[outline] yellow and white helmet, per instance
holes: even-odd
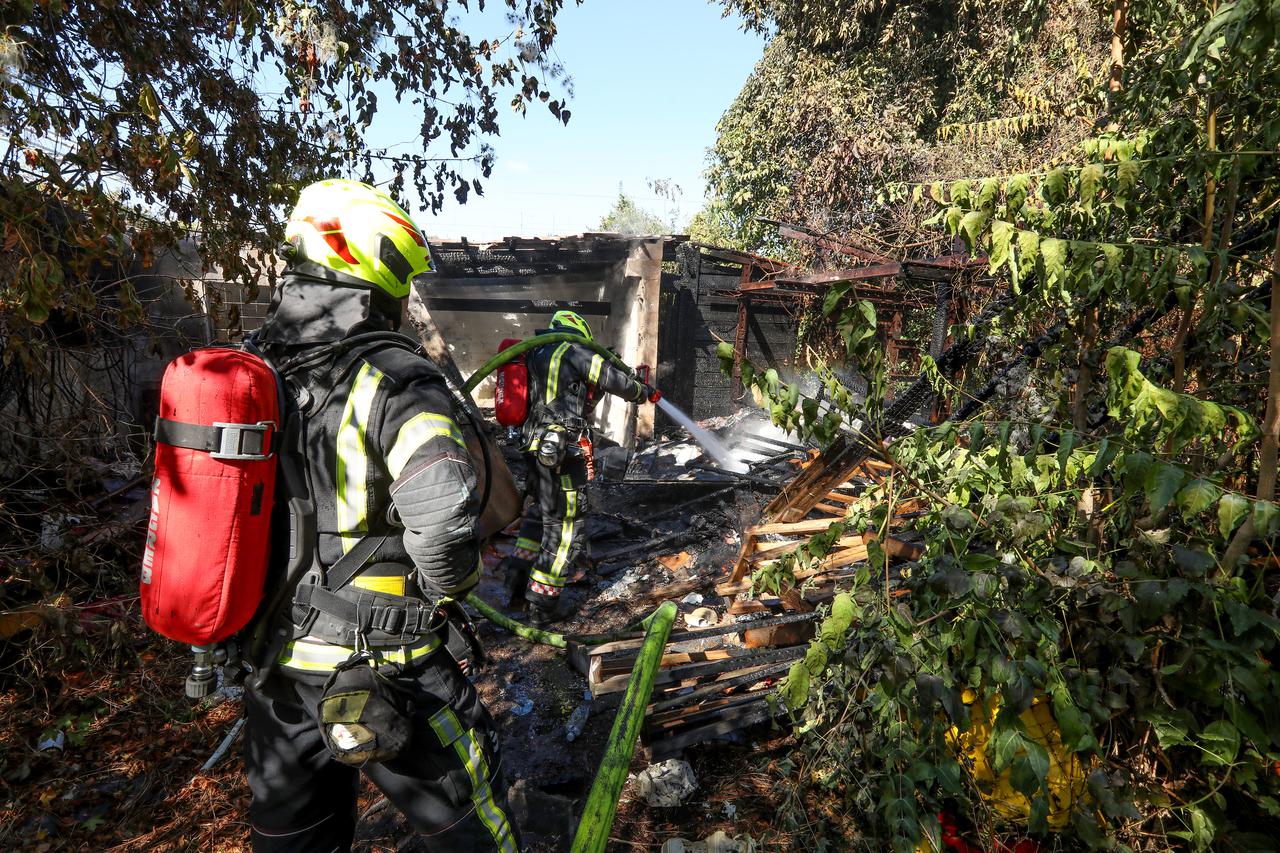
[[[294,264],[339,284],[376,287],[398,300],[408,297],[413,277],[434,270],[426,239],[404,210],[386,193],[367,184],[347,179],[331,179],[313,183],[303,189],[286,226],[286,238],[295,248]]]

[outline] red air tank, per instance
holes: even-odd
[[[495,391],[495,416],[499,424],[506,427],[517,427],[523,425],[527,417],[528,409],[528,375],[525,357],[523,354],[501,366],[497,371]],[[516,344],[520,343],[520,339],[508,338],[500,342],[499,353]]]
[[[151,489],[151,505],[140,587],[143,617],[150,627],[168,638],[194,645],[210,645],[226,639],[249,623],[261,601],[268,557],[269,532],[277,466],[274,446],[280,419],[280,390],[275,372],[256,354],[232,348],[204,348],[179,357],[166,368],[162,381],[156,431],[155,473]]]

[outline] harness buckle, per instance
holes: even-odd
[[[210,452],[211,458],[223,460],[244,460],[261,461],[271,457],[270,438],[276,424],[271,421],[260,421],[254,424],[215,422],[211,425],[216,431],[218,449]]]
[[[408,615],[405,607],[388,606],[383,608],[375,624],[375,628],[389,634],[398,634],[405,630],[408,620]]]

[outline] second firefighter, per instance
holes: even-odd
[[[561,597],[585,538],[581,518],[585,503],[584,490],[592,468],[588,419],[594,406],[604,394],[611,394],[629,402],[657,402],[659,391],[639,381],[586,346],[569,341],[541,345],[529,351],[526,358],[529,378],[529,412],[523,435],[528,472],[527,490],[533,500],[525,515],[515,548],[507,561],[507,584],[516,605],[523,595],[531,608],[530,622],[542,626],[568,616]],[[548,332],[570,333],[591,341],[591,330],[583,318],[570,310],[555,313]]]

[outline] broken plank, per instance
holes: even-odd
[[[815,519],[790,522],[782,522],[768,523],[748,528],[747,533],[754,536],[770,534],[784,535],[791,534],[797,535],[806,533],[810,534],[824,532],[833,524],[838,522],[829,519]]]
[[[701,663],[693,663],[682,666],[658,669],[654,684],[664,685],[712,676],[769,663],[794,660],[803,657],[806,647],[788,647],[760,652],[752,651],[724,660]],[[631,674],[625,673],[589,685],[594,696],[624,690]]]
[[[757,537],[748,531],[743,534],[743,542],[736,562],[730,576],[731,580],[740,580],[745,574],[749,566],[748,560],[757,547]]]
[[[824,565],[829,560],[851,557],[851,552],[861,554],[861,556],[855,556],[853,562],[867,557],[867,548],[861,536],[856,537],[844,537],[835,544],[835,549],[819,562],[819,567]],[[763,563],[773,562],[783,559],[786,553],[779,553],[779,549],[763,555],[758,554],[753,556],[750,561],[753,567]],[[804,543],[794,543],[793,548],[798,547]]]
[[[669,646],[683,642],[700,640],[712,637],[745,632],[750,629],[771,627],[799,622],[811,621],[817,617],[812,614],[790,614],[769,619],[755,620],[744,622],[736,622],[711,628],[686,630],[674,632],[669,636],[667,644]],[[591,656],[597,656],[613,652],[638,649],[643,639],[642,634],[635,637],[613,642],[586,649],[586,653]]]
[[[754,628],[744,632],[744,644],[749,648],[759,648],[788,646],[806,642],[816,634],[816,621],[803,621],[768,627]]]
[[[721,695],[726,691],[735,687],[754,684],[787,672],[792,665],[790,661],[758,668],[744,674],[714,681],[689,693],[653,703],[646,715],[656,718],[662,712],[699,703],[704,699]]]
[[[923,555],[924,549],[922,545],[911,543],[891,536],[885,538],[881,546],[884,552],[890,557],[908,562],[918,560]],[[867,533],[866,538],[867,542],[877,541],[877,537]]]
[[[709,649],[704,651],[688,652],[675,652],[664,655],[661,660],[660,667],[671,668],[690,664],[730,660],[735,657],[742,657],[741,653],[735,653],[728,649]],[[599,672],[604,680],[620,673],[630,673],[636,660],[636,654],[625,652],[616,652],[599,657],[601,665]]]
[[[753,704],[714,723],[652,742],[648,747],[651,759],[655,761],[662,760],[678,753],[686,747],[753,725],[767,721],[772,718],[773,713],[766,700],[761,699],[757,704]]]
[[[728,612],[732,615],[743,615],[766,612],[773,612],[776,607],[780,607],[780,603],[777,603],[772,606],[765,604],[757,599],[752,599],[743,601],[736,601],[731,604]]]
[[[696,706],[669,710],[650,717],[646,715],[645,726],[645,740],[655,740],[724,716],[731,709],[754,703],[767,696],[770,687],[722,697],[703,702]]]

